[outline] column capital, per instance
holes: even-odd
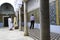
[[[27,2],[29,0],[23,0],[23,2]]]

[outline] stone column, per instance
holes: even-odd
[[[16,18],[17,26],[18,28],[18,11],[16,11]]]
[[[17,29],[18,29],[18,11],[14,12],[16,13],[14,19],[14,28]]]
[[[17,20],[15,16],[14,19],[14,28],[18,27]]]
[[[16,11],[16,15],[15,13],[16,16],[17,24],[18,27],[18,11]]]
[[[58,8],[58,0],[56,0],[56,24],[59,25],[59,19]]]
[[[49,0],[40,0],[40,12],[41,10],[40,17],[40,22],[41,26],[40,31],[40,40],[50,40],[50,28],[49,15]]]
[[[16,15],[17,25],[18,27],[18,12],[16,10]]]
[[[21,31],[22,30],[21,23],[21,9],[19,7],[19,30]]]
[[[24,36],[28,36],[28,29],[27,18],[27,5],[25,0],[24,3]]]

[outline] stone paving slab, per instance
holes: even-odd
[[[9,28],[1,28],[0,31],[0,40],[34,40],[34,39],[28,36],[24,36],[24,32],[23,31],[15,30],[11,30],[11,31],[7,29]]]

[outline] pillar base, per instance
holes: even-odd
[[[28,33],[24,33],[24,36],[29,36]]]
[[[18,25],[17,27],[16,25],[15,29],[19,29]]]
[[[24,31],[21,29],[19,29],[19,31]]]
[[[24,36],[29,36],[28,29],[28,27],[26,26],[24,26]]]
[[[19,31],[22,31],[22,29],[19,29]]]
[[[19,31],[22,31],[22,26],[19,26]]]

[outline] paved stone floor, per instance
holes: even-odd
[[[24,34],[23,30],[21,31],[17,30],[13,30],[11,31],[7,28],[0,28],[0,40],[40,40],[40,30],[35,28],[36,29],[29,29],[28,27],[29,36],[24,36]],[[60,34],[55,33],[51,32],[50,35],[51,40],[60,40]]]
[[[29,33],[30,38],[31,37],[35,40],[40,40],[40,30],[35,28],[36,29],[28,29]]]
[[[29,35],[35,40],[40,40],[40,30],[36,28],[34,29],[29,29]],[[60,40],[60,34],[52,32],[50,32],[50,37],[51,39],[49,40]]]
[[[28,36],[24,36],[24,32],[23,31],[15,30],[10,31],[8,28],[0,28],[0,40],[34,40],[34,39]]]
[[[33,38],[35,40],[40,40],[40,29],[35,28],[33,29],[29,29],[28,27],[29,36]],[[60,40],[60,34],[52,32],[50,32],[50,37],[51,39],[49,40]],[[23,27],[22,28],[23,30]]]

